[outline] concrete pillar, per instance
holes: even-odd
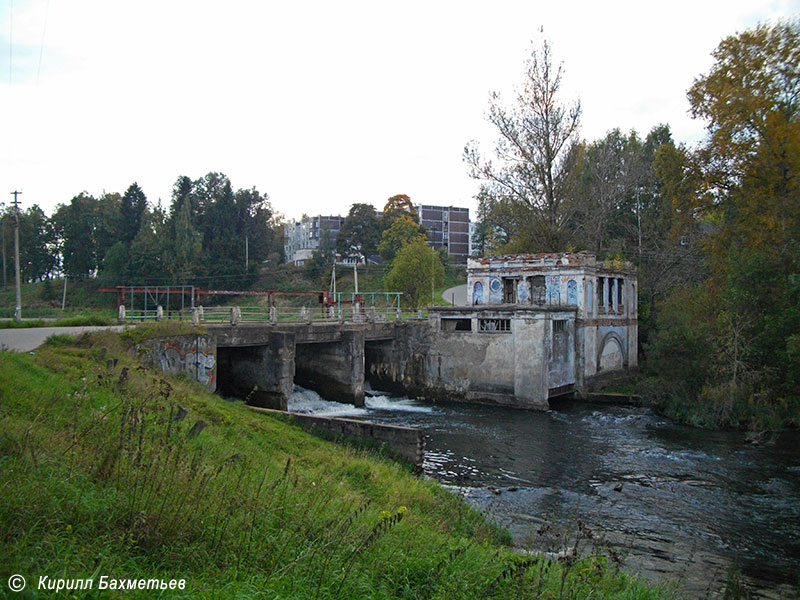
[[[345,361],[348,363],[349,369],[346,373],[348,377],[347,388],[348,395],[352,395],[352,403],[361,408],[365,405],[364,392],[365,362],[364,348],[365,346],[365,331],[361,330],[347,331],[342,333],[342,345],[346,346],[345,353]]]
[[[599,294],[598,314],[607,313],[607,291],[605,286],[606,278],[602,277],[598,277],[597,281]]]
[[[237,306],[233,306],[235,307],[231,307],[230,314],[230,319],[231,325],[238,325],[241,321],[241,309]]]
[[[362,329],[346,330],[341,333],[341,342],[310,343],[297,345],[295,352],[295,377],[298,384],[313,390],[326,399],[364,406],[364,374],[365,368],[364,351],[365,333]]]
[[[218,350],[220,388],[223,392],[247,399],[247,403],[256,406],[281,410],[287,410],[288,400],[294,389],[295,353],[295,333],[271,331],[264,345],[258,346],[230,347]]]
[[[196,307],[197,308],[193,308],[191,313],[192,315],[192,325],[194,326],[198,326],[200,322],[200,309]]]
[[[549,342],[551,336],[546,334],[549,322],[542,318],[537,319],[521,319],[515,320],[512,330],[514,351],[514,395],[517,406],[545,410],[549,409],[548,394],[548,374],[547,370]]]
[[[120,305],[118,309],[118,319],[120,322],[125,321],[126,317],[126,312],[125,305]]]
[[[614,277],[612,280],[612,305],[614,313],[618,313],[618,301],[619,279]]]
[[[269,320],[272,324],[277,322],[277,316],[276,309],[274,306],[270,306],[269,309]]]

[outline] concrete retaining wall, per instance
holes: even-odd
[[[424,453],[424,440],[422,430],[414,428],[374,423],[350,419],[292,413],[261,408],[250,407],[254,410],[274,414],[284,415],[296,424],[308,430],[319,432],[329,438],[336,438],[342,436],[358,442],[371,442],[388,448],[401,457],[418,466],[422,465]]]
[[[206,386],[212,392],[216,391],[217,383],[217,348],[214,338],[208,335],[186,335],[153,339],[129,348],[128,352],[133,355],[146,358],[153,364],[158,366],[163,373],[175,375],[185,374]]]

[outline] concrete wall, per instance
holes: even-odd
[[[349,419],[291,413],[275,411],[265,411],[285,415],[293,422],[307,429],[321,433],[324,437],[331,438],[345,437],[357,441],[364,441],[387,447],[400,456],[417,466],[421,466],[424,453],[424,439],[422,430],[414,428],[380,424]]]
[[[294,388],[295,358],[295,336],[291,333],[274,331],[262,339],[262,344],[257,346],[227,346],[219,348],[220,366],[220,392],[227,395],[248,399],[248,403],[255,406],[285,410]]]
[[[344,330],[341,335],[341,341],[333,343],[321,343],[297,344],[295,351],[295,382],[315,391],[327,399],[364,406],[364,358],[365,334],[363,330]]]
[[[432,331],[426,322],[400,322],[395,325],[393,340],[365,340],[365,376],[376,388],[400,393],[423,394],[425,387],[425,363],[432,344]]]
[[[149,340],[128,349],[130,354],[144,358],[160,368],[162,372],[174,375],[186,375],[206,386],[212,392],[217,390],[218,359],[216,342],[213,337],[208,335],[186,335]]]
[[[376,387],[424,397],[492,403],[523,408],[547,409],[550,388],[576,383],[575,309],[561,310],[520,307],[516,309],[440,309],[432,312],[430,323],[411,323],[398,327],[395,341],[368,342],[365,351],[367,376]],[[559,319],[568,323],[563,334],[562,353],[554,357],[552,346],[552,321]],[[480,331],[480,319],[511,319],[510,330]],[[448,317],[459,320],[459,327],[470,323],[470,331],[459,331]]]

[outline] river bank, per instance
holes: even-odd
[[[457,490],[471,504],[508,529],[519,547],[556,552],[564,548],[563,534],[575,539],[581,522],[603,544],[620,555],[625,568],[654,582],[676,582],[687,597],[723,597],[732,577],[755,597],[795,597],[798,591],[796,574],[800,569],[800,547],[797,536],[800,519],[800,435],[790,431],[765,437],[761,445],[748,444],[746,431],[708,431],[685,426],[658,415],[646,407],[600,406],[574,401],[555,402],[553,410],[541,413],[448,403],[429,404],[380,395],[368,398],[365,410],[323,401],[312,392],[298,391],[289,409],[343,415],[424,429],[426,437],[425,474]]]
[[[11,574],[24,575],[30,587],[42,577],[96,580],[104,576],[185,581],[185,588],[164,593],[171,598],[221,597],[366,598],[519,598],[539,594],[544,597],[667,598],[673,594],[626,575],[603,557],[549,559],[523,556],[509,547],[510,537],[438,483],[413,476],[407,468],[371,452],[330,444],[281,421],[204,392],[196,383],[145,370],[129,357],[117,334],[103,333],[72,339],[60,335],[31,354],[0,353],[0,452],[2,456],[0,526],[4,549],[0,564],[3,586]],[[151,597],[151,590],[126,590],[126,597]],[[57,592],[39,590],[39,597],[59,597]]]

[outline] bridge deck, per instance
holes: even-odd
[[[397,325],[393,322],[357,323],[343,323],[251,324],[225,325],[207,325],[208,332],[214,337],[218,347],[251,346],[263,345],[272,333],[292,333],[295,337],[295,343],[303,344],[340,342],[344,331],[363,331],[366,341],[389,340],[394,339]]]

